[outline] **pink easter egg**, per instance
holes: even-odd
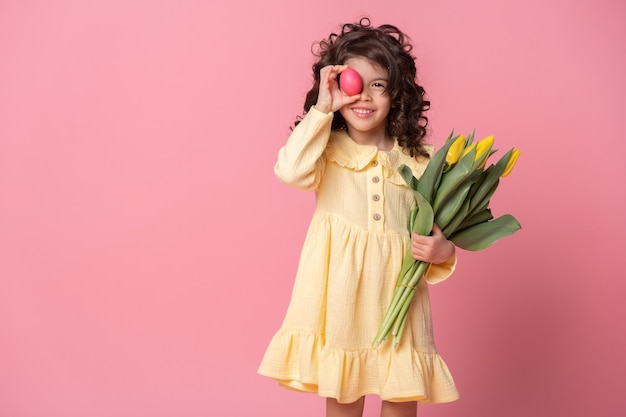
[[[362,91],[363,84],[360,76],[357,71],[351,68],[347,68],[339,74],[339,85],[341,89],[346,94],[350,96],[358,94]]]

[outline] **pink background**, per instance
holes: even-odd
[[[313,194],[292,190],[275,181],[272,164],[310,85],[311,43],[365,13],[377,24],[396,23],[414,39],[422,80],[433,103],[430,141],[439,146],[450,130],[495,135],[497,148],[519,147],[523,154],[512,175],[504,180],[492,204],[495,214],[512,213],[521,221],[524,230],[480,253],[460,252],[460,269],[448,282],[431,288],[438,348],[454,374],[462,399],[452,404],[420,407],[420,416],[625,416],[623,386],[626,373],[626,279],[617,259],[623,255],[625,226],[623,113],[626,94],[626,7],[621,0],[438,1],[318,1],[314,2],[233,0],[225,2],[172,0],[56,1],[0,1],[0,417],[321,416],[325,403],[316,396],[289,392],[255,373],[258,363],[286,308],[301,244],[313,206]],[[377,398],[369,398],[365,416],[378,416]]]

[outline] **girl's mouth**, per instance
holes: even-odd
[[[352,108],[352,110],[357,116],[362,117],[366,117],[370,115],[370,114],[374,112],[375,111],[371,109],[357,108]]]

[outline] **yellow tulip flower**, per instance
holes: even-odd
[[[494,143],[494,136],[488,136],[476,143],[476,152],[474,160],[477,161],[482,158],[482,162],[475,168],[478,170],[483,169],[489,156],[484,154],[489,153]]]
[[[478,142],[476,146],[476,156],[475,160],[476,160],[486,152],[488,152],[492,147],[494,143],[494,137],[492,136],[488,136]]]
[[[460,157],[464,147],[465,142],[465,138],[463,135],[459,135],[457,139],[454,142],[449,148],[445,159],[447,165],[452,165],[457,163]]]
[[[521,151],[517,149],[513,149],[511,155],[507,164],[502,174],[501,173],[501,177],[505,177],[510,174],[510,173],[515,165],[521,153]]]

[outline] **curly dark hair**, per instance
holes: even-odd
[[[320,81],[320,71],[324,66],[342,64],[350,58],[363,57],[388,70],[389,84],[385,92],[391,99],[391,107],[387,120],[386,132],[388,136],[397,138],[398,144],[413,157],[420,155],[429,156],[423,145],[428,119],[424,114],[430,108],[430,102],[424,98],[425,94],[424,88],[417,84],[417,71],[409,37],[395,26],[386,24],[376,27],[372,26],[369,18],[363,17],[356,24],[349,23],[342,25],[340,34],[332,33],[328,38],[313,44],[318,48],[312,52],[318,59],[312,67],[314,79],[314,84],[305,97],[304,111],[305,115],[317,101]],[[332,121],[332,129],[345,129],[345,120],[337,110]],[[297,116],[294,126],[302,120],[302,116]]]

